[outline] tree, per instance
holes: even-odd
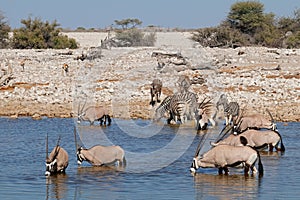
[[[5,17],[0,10],[0,48],[6,48],[8,46],[9,42],[9,36],[10,28],[7,22]]]
[[[138,19],[132,19],[128,18],[128,19],[119,20],[115,20],[116,25],[121,26],[123,30],[131,28],[135,28],[140,25],[143,24],[141,23],[143,22]],[[128,26],[131,25],[130,27]]]
[[[156,40],[156,34],[154,33],[147,34],[143,33],[140,29],[136,28],[143,23],[138,19],[131,19],[127,19],[119,20],[115,20],[116,25],[120,26],[123,28],[120,30],[116,30],[116,35],[114,39],[115,41],[115,46],[121,47],[140,46],[154,46],[154,44]]]
[[[51,23],[47,21],[42,23],[42,20],[38,18],[32,19],[30,16],[27,20],[21,19],[21,23],[25,26],[18,29],[15,29],[13,33],[12,46],[13,48],[22,49],[29,49],[33,48],[37,49],[52,48],[57,49],[66,48],[70,48],[72,49],[77,48],[77,44],[74,39],[70,39],[66,36],[60,34],[59,24],[55,21]]]
[[[243,33],[254,35],[257,29],[261,27],[264,19],[264,15],[263,13],[264,9],[264,5],[258,2],[254,1],[247,1],[243,2],[238,2],[232,5],[229,13],[227,17],[227,21],[229,21],[231,25],[232,28],[234,28],[238,29]]]

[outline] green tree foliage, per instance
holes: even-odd
[[[255,34],[256,30],[262,26],[264,16],[263,12],[264,8],[263,4],[260,3],[255,1],[248,1],[244,2],[238,2],[232,5],[229,13],[227,17],[227,21],[229,21],[231,25],[231,27],[239,30],[243,33],[249,34],[251,35]]]
[[[135,18],[135,19],[128,18],[128,19],[119,20],[115,20],[115,24],[122,27],[123,30],[132,28],[136,28],[138,26],[142,24],[142,20],[141,22],[140,20]]]
[[[125,19],[123,20],[115,20],[116,25],[121,26],[121,30],[117,30],[116,33],[115,39],[116,43],[116,46],[122,47],[145,46],[154,46],[156,39],[156,35],[155,33],[151,33],[147,34],[143,33],[142,30],[138,29],[137,26],[142,24],[141,20],[135,19]]]
[[[8,46],[9,42],[9,36],[10,28],[7,22],[5,17],[1,12],[0,10],[0,48],[6,48]]]
[[[43,22],[38,18],[33,19],[32,20],[30,16],[27,20],[21,19],[21,23],[25,26],[20,28],[13,31],[12,47],[19,49],[30,49],[32,48],[37,49],[41,49],[50,48],[57,49],[68,48],[72,49],[77,48],[77,42],[73,39],[69,39],[67,36],[60,34],[59,24],[55,21],[51,23],[47,22]]]
[[[254,45],[271,47],[298,48],[300,47],[300,10],[295,10],[293,18],[285,17],[276,20],[274,13],[264,13],[264,5],[257,1],[244,1],[242,2],[238,2],[232,5],[229,13],[225,21],[215,28],[211,28],[199,29],[193,34],[192,39],[204,46],[208,46],[212,47],[216,46],[227,47],[233,47],[241,45]]]

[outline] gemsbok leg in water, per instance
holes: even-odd
[[[59,146],[60,136],[59,138],[56,145],[48,157],[48,135],[47,133],[46,146],[46,170],[45,175],[48,176],[60,173],[65,173],[65,171],[68,166],[68,154],[66,151],[66,150]]]

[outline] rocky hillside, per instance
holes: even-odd
[[[0,115],[13,117],[24,116],[30,116],[37,118],[42,116],[55,117],[73,117],[77,115],[79,105],[84,106],[95,104],[107,106],[114,118],[140,118],[147,119],[152,118],[155,107],[150,106],[150,84],[155,77],[163,81],[162,99],[178,90],[177,81],[180,76],[188,76],[192,83],[190,90],[198,94],[200,100],[207,96],[211,96],[216,102],[221,94],[226,93],[231,101],[237,101],[250,112],[254,111],[266,114],[266,109],[269,109],[277,121],[300,121],[300,50],[275,49],[255,47],[245,47],[233,49],[209,48],[203,48],[189,40],[190,33],[169,32],[171,33],[157,33],[157,42],[155,47],[139,48],[124,48],[100,49],[96,48],[106,35],[102,33],[67,33],[69,37],[73,37],[79,42],[81,47],[75,50],[6,50],[0,50],[1,69],[0,74]],[[82,53],[91,55],[96,52],[99,58],[91,57],[80,61]],[[61,70],[64,64],[68,65],[68,73]]]

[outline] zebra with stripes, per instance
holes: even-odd
[[[211,100],[213,99],[210,99],[204,98],[202,102],[199,103],[197,110],[196,114],[195,112],[196,128],[198,130],[206,130],[209,122],[210,122],[212,126],[216,126],[216,122],[215,120],[217,112],[217,109],[213,102]]]
[[[238,117],[239,113],[239,104],[236,102],[228,102],[228,100],[226,94],[222,94],[219,99],[217,103],[217,109],[219,109],[219,106],[222,105],[223,107],[225,118],[225,124],[228,125],[231,123],[234,118]]]
[[[172,96],[168,96],[164,98],[164,99],[158,107],[156,108],[155,113],[155,120],[158,121],[163,117],[164,117],[167,112],[168,114],[168,124],[170,124],[170,121],[174,118],[171,116],[170,107],[170,102],[172,98]]]
[[[195,112],[197,108],[197,95],[191,92],[185,92],[183,93],[177,93],[172,96],[170,96],[166,97],[156,110],[156,119],[159,119],[158,120],[163,117],[163,115],[167,112],[169,113],[168,124],[173,120],[177,123],[177,121],[184,123],[188,120],[193,119],[195,116]]]

